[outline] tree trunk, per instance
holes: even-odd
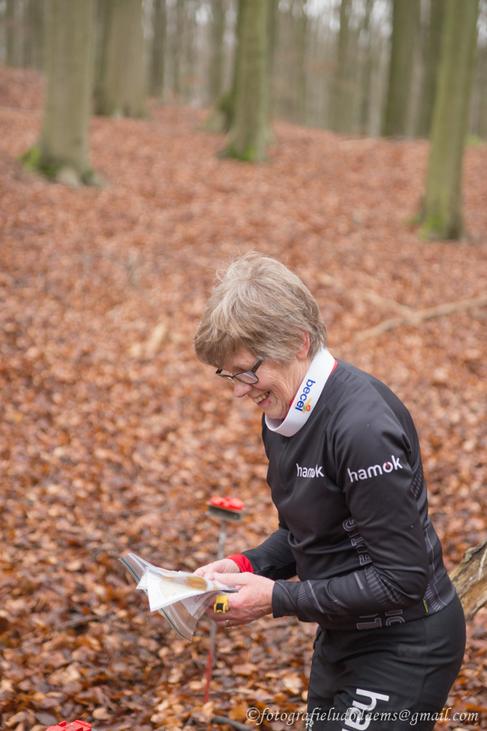
[[[207,129],[216,132],[220,132],[227,133],[232,128],[235,112],[235,101],[237,93],[237,83],[239,75],[239,70],[241,50],[241,34],[242,4],[239,0],[237,6],[237,10],[234,34],[235,38],[232,71],[232,77],[230,87],[227,91],[220,95],[214,110],[210,113],[205,125]]]
[[[480,74],[479,77],[479,92],[480,98],[479,102],[478,125],[478,134],[483,140],[487,140],[487,47],[484,46],[482,54]]]
[[[305,124],[307,120],[306,108],[307,106],[307,63],[308,29],[307,0],[299,0],[296,4],[296,16],[294,20],[295,26],[295,46],[296,50],[295,77],[295,87],[296,91],[294,103],[294,112],[293,117],[298,123]]]
[[[185,103],[189,103],[193,96],[195,89],[196,67],[196,56],[197,38],[196,40],[197,26],[196,15],[198,8],[198,2],[192,2],[186,3],[184,7],[185,12],[183,42],[182,92]]]
[[[181,95],[182,85],[181,81],[182,55],[182,41],[184,33],[184,9],[183,0],[176,0],[174,25],[175,24],[171,51],[172,63],[172,90],[174,97],[179,98]]]
[[[285,119],[295,119],[296,103],[296,28],[295,10],[298,0],[288,0],[279,13],[279,46],[272,48],[274,69],[273,78],[273,84],[276,90],[275,99],[275,108],[277,115]],[[276,40],[272,39],[273,45]]]
[[[88,127],[91,109],[91,100],[93,69],[94,0],[72,0],[68,3],[63,0],[46,0],[46,15],[45,19],[46,35],[46,63],[47,87],[44,108],[44,122],[39,144],[24,155],[24,161],[26,165],[62,182],[75,184],[92,182],[92,174],[90,167],[88,144]]]
[[[223,86],[224,43],[225,21],[225,8],[223,0],[212,0],[211,7],[210,40],[209,78],[209,90],[208,94],[210,104],[214,104],[221,97]]]
[[[429,21],[425,39],[424,50],[423,78],[421,96],[421,101],[417,125],[417,135],[426,138],[430,136],[433,111],[436,93],[441,44],[441,34],[444,18],[445,0],[431,0]]]
[[[267,6],[260,0],[240,0],[241,8],[241,15],[239,44],[240,45],[236,84],[234,120],[229,134],[229,144],[225,154],[238,159],[253,162],[262,161],[265,157],[265,151],[267,138],[268,78],[266,66],[267,16]]]
[[[106,27],[104,61],[96,96],[96,112],[101,115],[116,116],[141,117],[145,115],[145,98],[146,94],[143,28],[142,23],[142,0],[102,0],[106,7]]]
[[[420,26],[420,0],[393,0],[393,17],[389,75],[383,130],[384,136],[405,136],[407,127],[408,107],[409,106],[415,46]]]
[[[25,0],[24,9],[24,34],[23,65],[41,70],[43,66],[43,22],[44,16],[42,3],[37,0]]]
[[[371,19],[374,0],[366,0],[365,12],[361,30],[363,49],[361,83],[360,82],[361,95],[359,115],[359,123],[361,134],[367,134],[369,129],[369,117],[373,58],[371,32]]]
[[[487,138],[487,46],[479,44],[477,52],[476,72],[473,84],[471,113],[470,132],[486,141]]]
[[[98,0],[96,6],[95,58],[94,85],[93,99],[94,111],[95,115],[102,109],[104,93],[104,82],[106,67],[108,40],[108,33],[111,8],[109,2]]]
[[[421,216],[423,222],[422,233],[426,238],[458,239],[462,232],[462,200],[461,187],[463,154],[468,126],[468,114],[476,47],[476,28],[479,0],[447,0],[438,82],[438,90],[434,108],[431,143],[424,206]]]
[[[150,92],[155,97],[162,99],[164,95],[164,61],[166,45],[166,0],[154,0],[153,13],[153,35],[151,53]]]
[[[349,57],[350,25],[350,16],[352,8],[352,0],[341,0],[340,8],[339,31],[337,43],[336,62],[332,83],[330,128],[336,132],[349,132],[351,128],[351,95]]]
[[[268,80],[269,100],[268,111],[270,116],[272,116],[274,107],[274,86],[274,72],[276,52],[278,41],[279,13],[279,0],[268,0],[267,42],[267,68]]]
[[[15,0],[6,0],[5,15],[6,50],[6,64],[13,67],[19,65],[19,56],[18,52],[19,44],[19,30],[18,5],[16,5]]]

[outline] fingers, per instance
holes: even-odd
[[[215,573],[224,569],[224,566],[222,566],[220,561],[215,561],[198,568],[198,569],[194,571],[194,574],[208,579],[213,579]]]
[[[238,573],[239,569],[236,563],[231,559],[219,559],[221,560],[214,561],[200,567],[193,574],[209,579],[213,579],[216,573],[225,575],[229,574]]]
[[[239,626],[244,623],[236,619],[223,615],[215,615],[214,612],[210,618],[217,626],[222,627],[226,629],[233,627]]]
[[[239,626],[240,623],[232,621],[231,619],[226,619],[221,623],[224,628],[226,629],[230,629],[233,627]]]
[[[248,584],[252,582],[253,574],[245,573],[223,573],[215,572],[213,575],[213,579],[229,586],[243,586]]]

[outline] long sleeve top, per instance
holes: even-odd
[[[443,563],[440,542],[428,516],[428,506],[418,438],[412,418],[407,409],[388,387],[373,377],[340,360],[329,377],[307,421],[293,436],[287,437],[270,430],[263,419],[263,440],[269,463],[267,478],[279,519],[279,527],[258,547],[244,552],[256,573],[276,580],[272,599],[274,616],[295,615],[301,620],[318,622],[324,628],[365,629],[408,621],[440,610],[453,599],[455,591]],[[296,575],[299,581],[287,581]]]

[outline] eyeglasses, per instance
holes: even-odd
[[[256,362],[252,368],[248,370],[243,371],[233,374],[224,373],[222,368],[216,370],[216,375],[226,379],[231,382],[234,380],[250,385],[258,383],[259,379],[256,372],[262,363],[264,359],[258,358]]]

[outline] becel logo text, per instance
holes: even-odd
[[[302,392],[299,396],[298,401],[296,404],[295,409],[299,411],[310,411],[312,406],[308,397],[312,386],[316,383],[313,379],[308,379],[304,387]],[[308,403],[305,402],[308,401]]]

